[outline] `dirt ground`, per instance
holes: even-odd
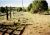
[[[35,25],[31,25],[27,26],[25,30],[22,35],[50,35],[50,28],[49,24],[33,24]]]
[[[22,24],[31,24],[33,25],[28,25],[22,35],[50,35],[50,15],[43,15],[37,14],[33,14],[26,12],[21,12],[23,13],[20,12],[18,13],[17,13],[12,16],[12,20],[15,22],[18,23],[18,22]],[[6,22],[8,21],[2,20],[4,21],[0,21],[1,22]],[[11,22],[14,23],[12,21]],[[9,23],[9,22],[8,22],[8,23]]]
[[[32,17],[32,22],[33,20],[32,25],[27,26],[23,34],[21,35],[50,35],[50,15],[44,15],[34,14]]]

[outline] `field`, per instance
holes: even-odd
[[[32,25],[28,25],[24,31],[22,35],[50,35],[50,15],[46,15],[36,14],[32,14],[29,12],[14,12],[14,15],[12,11],[13,16],[12,14],[12,16],[11,21],[9,18],[8,22],[6,19],[1,19],[3,18],[7,18],[4,16],[5,17],[0,17],[0,23],[3,23],[4,21],[5,24],[13,24],[13,22],[23,24],[30,24]],[[12,23],[10,23],[10,22],[11,22]]]

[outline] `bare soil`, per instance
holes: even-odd
[[[19,12],[15,13],[13,16],[12,14],[12,19],[11,24],[13,22],[17,23],[26,24],[31,24],[33,25],[28,25],[22,35],[50,35],[50,15],[43,15],[37,14],[33,14],[26,12],[24,12],[20,13],[22,12]],[[10,20],[9,22],[6,20],[1,20],[0,22],[6,22],[7,24],[7,21],[9,25],[10,23],[9,24]]]

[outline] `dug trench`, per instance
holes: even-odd
[[[6,25],[0,24],[0,35],[22,35],[25,29],[28,25],[29,24],[18,24],[14,25],[16,24],[12,25]]]

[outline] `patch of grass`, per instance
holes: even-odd
[[[0,20],[3,20],[5,18],[2,16],[0,16]]]
[[[32,34],[32,32],[29,33]]]
[[[50,23],[48,23],[48,27],[50,27]]]
[[[44,28],[42,27],[41,27],[39,28]]]
[[[40,32],[38,33],[43,33],[41,32]]]
[[[50,25],[47,26],[50,27]]]

